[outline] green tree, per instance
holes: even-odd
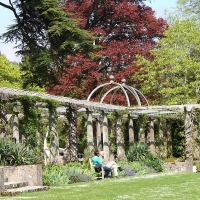
[[[145,66],[133,77],[141,83],[141,91],[145,94],[151,99],[153,104],[174,104],[195,103],[199,100],[200,78],[200,42],[199,38],[200,30],[198,24],[194,21],[188,19],[182,20],[176,18],[169,28],[165,33],[165,38],[161,39],[154,50],[151,51],[151,59],[147,59],[143,57],[138,56],[137,64]]]
[[[20,49],[16,53],[22,56],[28,56],[31,67],[23,65],[23,71],[28,72],[23,74],[24,82],[24,86],[35,83],[41,87],[50,82],[55,81],[54,75],[56,70],[59,74],[66,65],[64,61],[69,54],[83,53],[88,54],[93,50],[93,37],[85,30],[78,28],[76,20],[72,19],[72,15],[63,11],[61,1],[57,0],[36,0],[32,1],[20,0],[10,0],[8,5],[0,1],[0,5],[12,11],[16,19],[16,23],[8,28],[7,32],[2,35],[2,38],[7,42],[17,42],[17,48]],[[33,75],[31,79],[26,77],[28,73]]]
[[[3,87],[17,88],[21,88],[21,76],[19,68],[15,68],[13,64],[10,62],[9,61],[5,56],[1,55],[0,56],[0,86]]]
[[[177,0],[178,9],[176,10],[182,15],[180,16],[191,18],[195,17],[199,22],[200,18],[200,0]]]

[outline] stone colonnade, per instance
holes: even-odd
[[[103,112],[97,117],[92,115],[92,111],[87,111],[87,142],[88,148],[90,152],[94,151],[96,149],[105,151],[104,152],[104,156],[106,160],[109,160],[111,155],[110,154],[110,150],[109,146],[110,146],[109,136],[110,132],[109,131],[110,129],[108,121],[108,114],[110,113]],[[122,129],[122,118],[125,117],[121,115],[117,115],[116,122],[115,121],[116,126],[115,128],[116,132],[116,136],[117,156],[118,160],[124,160],[126,156],[125,157],[125,152],[124,135]],[[154,127],[154,122],[153,118],[149,117],[148,127],[147,132],[147,136],[146,140],[149,147],[149,150],[153,153],[155,153],[155,148]],[[128,129],[129,133],[128,132],[129,140],[129,144],[131,147],[134,143],[134,128],[133,119],[134,118],[129,115],[127,115],[128,121],[129,121],[128,125]],[[94,133],[93,126],[93,121],[95,118],[96,128],[96,133]],[[93,136],[95,135],[96,137]]]
[[[93,111],[87,111],[87,141],[88,147],[90,151],[94,151],[94,149],[103,150],[105,155],[105,159],[108,160],[110,159],[109,138],[109,128],[108,119],[107,115],[110,113],[103,112],[97,117],[92,115]],[[156,153],[155,141],[154,128],[154,117],[151,113],[148,118],[147,124],[146,135],[144,129],[141,125],[142,133],[139,139],[139,142],[146,143],[151,153]],[[190,141],[192,137],[191,134],[192,129],[191,128],[192,124],[191,117],[191,110],[188,110],[185,106],[185,117],[184,124],[186,148],[185,150],[186,156],[186,160],[192,159],[192,144]],[[124,136],[122,130],[122,118],[125,116],[119,115],[118,116],[115,123],[116,125],[115,130],[116,128],[116,138],[117,154],[118,160],[125,160],[125,155]],[[128,129],[129,145],[131,146],[135,143],[134,129],[134,125],[133,121],[135,117],[127,115],[128,121]],[[96,125],[96,133],[94,133],[93,126],[93,122],[94,118]],[[168,129],[167,134],[170,135],[169,131]],[[93,136],[96,134],[96,137]]]
[[[57,128],[58,120],[59,115],[55,112],[56,113],[50,113],[45,116],[43,120],[48,121],[46,125],[47,125],[47,131],[45,135],[43,143],[44,157],[44,163],[45,165],[50,162],[51,164],[55,164],[62,163],[64,162],[60,159],[60,154],[61,152],[64,156],[65,162],[78,161],[78,157],[77,138],[77,109],[76,109],[71,105],[70,105],[66,107],[66,116],[63,118],[66,118],[67,123],[65,129],[66,133],[65,138],[66,136],[66,147],[63,149],[59,148],[59,137]],[[12,122],[12,139],[15,143],[19,143],[23,139],[23,135],[21,139],[20,140],[19,127],[19,113],[13,115]],[[40,136],[40,130],[38,130],[36,134]],[[48,137],[51,141],[46,141]],[[38,138],[38,144],[40,141],[39,136]],[[50,143],[50,146],[47,145],[48,142]]]
[[[92,115],[96,112],[87,110],[87,143],[88,147],[91,152],[96,148],[105,152],[105,159],[109,160],[111,155],[109,145],[110,144],[109,137],[110,131],[109,133],[108,113],[103,111],[99,114],[99,118]],[[76,122],[77,115],[76,111],[72,109],[68,121],[72,120],[70,122],[68,131],[72,134],[68,136],[68,143],[66,147],[65,152],[70,161],[74,161],[78,160],[77,140],[76,136],[76,132],[77,120]],[[51,142],[49,152],[49,158],[51,163],[58,163],[59,151],[59,143],[58,136],[56,128],[56,122],[57,118],[52,119],[53,116],[49,116],[50,126],[49,125],[50,134],[53,135],[53,139]],[[122,131],[122,119],[124,116],[118,114],[115,122],[117,154],[119,160],[124,160],[125,156],[124,135]],[[191,135],[192,129],[191,110],[189,108],[185,108],[185,125],[186,147],[185,151],[187,160],[191,160],[192,158]],[[146,138],[142,138],[139,142],[146,142],[151,152],[155,154],[155,148],[154,125],[154,120],[153,116],[149,116],[147,124],[147,131]],[[129,146],[133,145],[135,141],[134,134],[134,125],[133,121],[136,116],[127,115],[128,122],[128,126]],[[16,143],[19,143],[19,122],[18,115],[13,116],[13,139],[15,139]],[[96,137],[94,137],[93,121],[95,117],[96,128]],[[44,152],[45,150],[45,144],[44,146]]]

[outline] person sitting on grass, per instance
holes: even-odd
[[[93,163],[93,164],[95,167],[95,171],[99,172],[98,169],[101,168],[102,164],[102,163],[99,157],[99,151],[95,151],[94,154],[94,155],[91,159]],[[108,176],[111,170],[111,168],[104,166],[103,167],[103,168],[105,172],[104,178],[108,178]]]
[[[104,166],[109,168],[114,171],[114,177],[116,177],[117,179],[118,175],[118,169],[121,171],[125,169],[121,167],[114,161],[112,161],[106,162],[104,158],[104,151],[101,151],[99,152],[100,156],[99,157],[103,167],[104,167]]]

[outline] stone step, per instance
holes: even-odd
[[[5,182],[4,185],[5,189],[10,189],[23,187],[28,186],[28,182],[26,181],[22,182]]]
[[[26,193],[31,192],[46,191],[50,189],[50,187],[48,186],[27,186],[25,187],[15,188],[11,189],[7,189],[0,194],[3,196],[12,196],[16,195],[20,193]]]

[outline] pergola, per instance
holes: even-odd
[[[168,115],[185,112],[186,118],[189,114],[192,108],[200,108],[200,105],[185,105],[163,106],[150,106],[146,98],[140,91],[135,88],[126,85],[124,79],[121,84],[113,81],[113,77],[112,76],[110,82],[101,85],[94,89],[89,95],[87,100],[82,100],[74,99],[66,97],[51,95],[44,93],[34,92],[22,90],[0,87],[0,96],[1,100],[6,101],[10,98],[24,95],[31,96],[35,96],[39,97],[43,99],[50,99],[59,102],[59,107],[56,109],[57,115],[61,115],[66,112],[66,108],[69,106],[75,106],[78,112],[87,112],[87,143],[90,150],[94,149],[93,124],[92,122],[94,118],[98,118],[96,126],[97,128],[96,136],[97,142],[96,140],[97,148],[103,149],[105,153],[105,159],[109,159],[110,155],[109,154],[108,120],[107,115],[114,112],[119,114],[116,120],[117,148],[117,152],[118,158],[122,160],[125,158],[124,141],[122,131],[122,118],[125,117],[129,119],[129,143],[132,144],[134,143],[133,119],[143,114],[147,115],[149,118],[149,124],[148,122],[149,130],[147,135],[149,146],[151,152],[155,152],[154,136],[154,117],[160,115]],[[127,106],[112,105],[112,100],[114,95],[121,89],[125,96],[127,102]],[[110,84],[112,87],[104,93],[101,91],[102,95],[98,102],[90,101],[93,94],[99,89],[103,89]],[[138,105],[131,105],[128,94],[130,94],[134,96]],[[113,94],[109,105],[103,102],[106,96],[111,93]],[[142,106],[140,98],[144,98],[147,105]],[[75,161],[77,158],[77,152],[73,152]],[[58,156],[59,152],[59,146],[57,146],[56,153]],[[188,126],[188,121],[184,123]],[[57,162],[55,157],[53,162]],[[44,144],[44,150],[46,147]],[[73,125],[75,128],[76,124]],[[42,109],[45,111],[45,108]],[[15,138],[16,132],[14,136]]]

